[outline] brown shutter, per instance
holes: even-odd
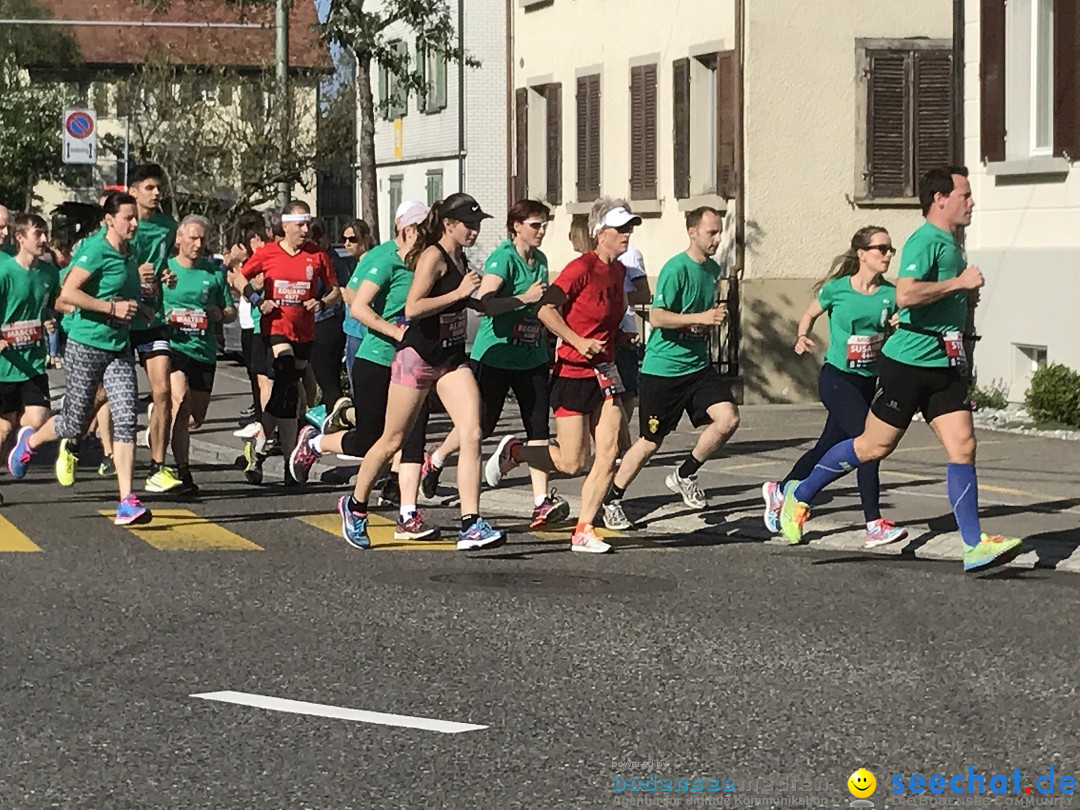
[[[673,167],[674,191],[676,199],[686,199],[690,194],[690,59],[680,59],[673,62],[673,146],[674,162]]]
[[[869,67],[867,117],[867,154],[868,192],[871,197],[910,197],[915,193],[911,178],[913,174],[910,158],[910,99],[907,91],[910,53],[901,51],[876,51],[868,53]]]
[[[1054,95],[1054,154],[1060,156],[1066,155],[1073,161],[1080,160],[1080,58],[1077,53],[1080,48],[1080,11],[1075,0],[1055,0],[1053,11],[1054,39],[1053,48],[1054,58],[1053,73]]]
[[[734,51],[724,51],[716,54],[716,74],[717,154],[716,158],[717,174],[716,182],[717,194],[725,198],[733,198],[736,193],[735,170],[736,98],[737,94],[736,81],[736,60]]]
[[[913,101],[915,129],[914,133],[913,194],[918,187],[919,180],[929,169],[950,166],[952,162],[953,125],[952,58],[951,49],[914,50]]]
[[[643,199],[657,199],[658,167],[657,154],[658,150],[657,135],[658,113],[657,107],[658,77],[657,64],[646,65],[643,72],[643,110],[644,118],[642,122],[644,146],[642,158],[642,187]]]
[[[554,206],[560,204],[562,195],[562,121],[561,84],[549,84],[545,91],[547,113],[546,122],[546,201]]]
[[[595,200],[599,196],[600,176],[600,110],[599,75],[592,75],[578,78],[577,83],[577,184],[578,200],[583,202]]]
[[[525,88],[518,88],[515,93],[515,133],[516,155],[516,171],[514,179],[514,192],[515,200],[522,200],[528,198],[528,96],[529,90]]]
[[[601,174],[601,119],[600,96],[600,74],[590,76],[589,93],[589,131],[590,143],[589,147],[590,183],[590,199],[594,199],[600,196]]]
[[[630,100],[631,121],[630,144],[630,199],[644,199],[646,195],[647,180],[646,173],[646,163],[648,146],[645,122],[647,115],[646,87],[647,79],[645,66],[631,67]]]
[[[986,161],[1004,161],[1006,152],[1006,15],[1005,0],[981,0],[980,65],[980,94],[981,116],[980,124],[981,158]],[[1058,5],[1071,5],[1067,3],[1055,3],[1055,17]]]

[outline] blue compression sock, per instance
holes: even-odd
[[[965,546],[974,548],[980,541],[981,531],[978,513],[978,492],[976,471],[974,465],[948,463],[947,468],[947,494]]]
[[[849,473],[858,467],[860,463],[854,451],[854,439],[847,439],[831,447],[816,465],[811,473],[795,490],[795,496],[799,502],[810,504],[816,495],[832,482]]]

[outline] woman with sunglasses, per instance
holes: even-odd
[[[895,286],[883,278],[896,251],[886,229],[869,225],[853,235],[848,251],[834,261],[830,274],[814,287],[815,296],[799,322],[795,351],[799,355],[811,352],[816,345],[810,333],[816,320],[827,313],[829,320],[829,342],[819,380],[819,395],[828,412],[827,421],[815,446],[801,457],[781,482],[765,482],[761,490],[765,503],[764,521],[770,532],[779,533],[779,517],[786,490],[803,480],[833,445],[862,433],[876,388],[878,359],[888,331],[896,324]],[[907,531],[881,517],[878,462],[870,462],[858,467],[858,483],[866,524],[866,547],[875,547],[900,541],[907,536]]]
[[[528,444],[546,446],[550,437],[548,388],[550,370],[546,332],[537,318],[536,307],[548,285],[548,261],[540,247],[546,234],[550,211],[542,202],[521,199],[509,209],[507,219],[508,239],[501,243],[488,258],[478,295],[485,315],[480,324],[472,349],[471,357],[482,401],[481,423],[484,436],[490,436],[497,427],[508,393],[512,388],[519,407]],[[548,473],[542,469],[530,469],[534,499],[534,508],[530,528],[536,529],[567,519],[570,511],[569,503],[548,490]],[[449,455],[458,451],[459,433],[454,429],[437,450],[425,459],[422,480],[425,497],[434,497],[441,471]]]

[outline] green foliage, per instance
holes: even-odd
[[[978,409],[1005,409],[1008,404],[1008,386],[1004,380],[996,379],[983,388],[975,379],[972,384],[969,394],[969,398]]]
[[[1040,422],[1054,422],[1080,428],[1080,374],[1061,364],[1051,364],[1035,372],[1026,395],[1026,402],[1029,413]]]

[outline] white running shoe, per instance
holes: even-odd
[[[232,436],[244,439],[248,439],[256,437],[261,432],[262,428],[261,424],[258,422],[253,422],[233,432]]]
[[[571,541],[571,551],[575,552],[592,553],[606,553],[611,551],[612,546],[601,539],[595,532],[592,527],[588,527],[585,531],[573,533]]]
[[[685,479],[680,477],[676,469],[666,477],[665,484],[670,491],[681,496],[684,503],[687,507],[698,509],[706,508],[708,503],[704,493],[698,485],[696,475]]]

